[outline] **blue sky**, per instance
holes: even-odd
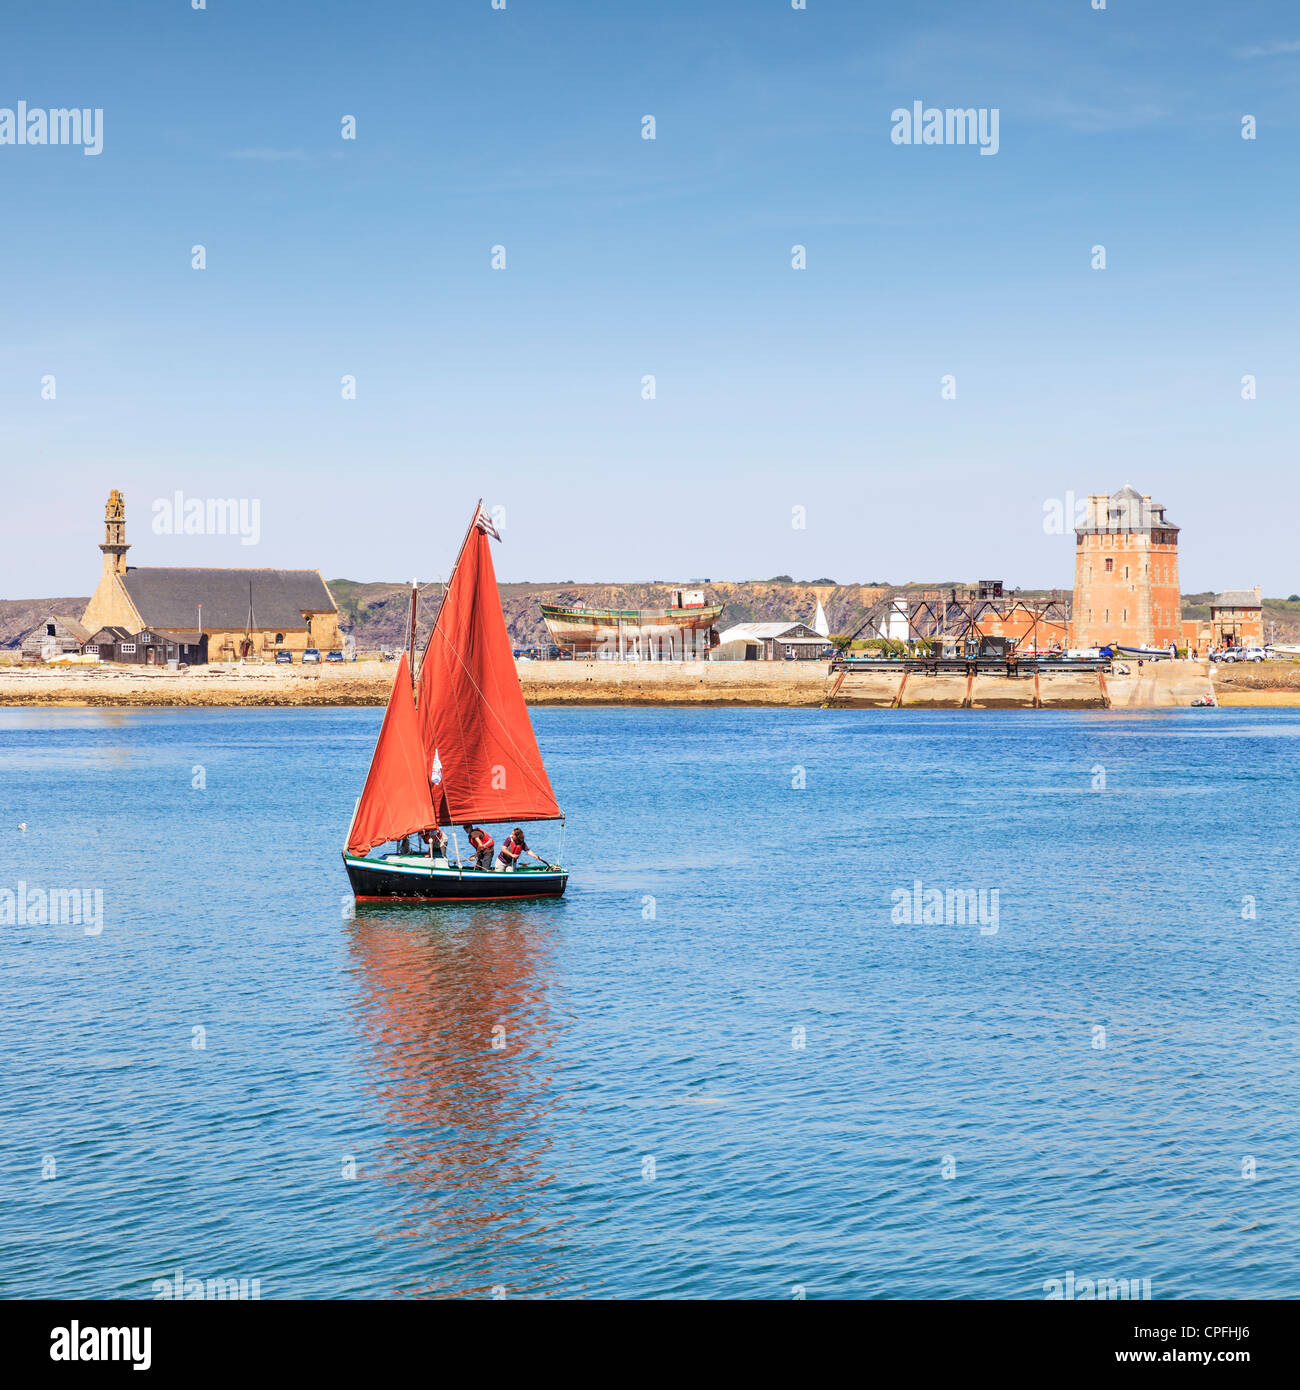
[[[316,565],[329,577],[427,579],[444,574],[477,496],[507,509],[498,573],[513,580],[833,577],[840,581],[999,577],[1018,585],[1071,585],[1072,538],[1044,533],[1045,502],[1134,483],[1181,525],[1183,587],[1300,592],[1296,547],[1300,154],[1300,11],[1294,3],[1092,0],[812,0],[799,12],[786,0],[517,0],[371,4],[172,0],[112,7],[48,1],[7,15],[0,106],[103,108],[104,150],[2,146],[0,444],[7,515],[0,598],[89,591],[97,574],[103,500],[111,486],[125,491],[134,564]],[[153,534],[151,504],[175,494],[260,500],[261,542]],[[999,109],[1000,150],[892,144],[890,112],[913,104]],[[791,269],[793,245],[807,247],[807,270]],[[356,140],[340,139],[342,116],[356,116]]]

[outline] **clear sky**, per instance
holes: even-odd
[[[1073,539],[1044,532],[1045,503],[1133,483],[1182,526],[1182,586],[1300,592],[1296,539],[1300,212],[1300,6],[1284,0],[1003,0],[806,0],[555,0],[213,1],[144,0],[112,5],[50,0],[8,9],[0,58],[0,106],[103,108],[103,151],[1,144],[0,438],[5,518],[0,598],[89,592],[98,573],[103,501],[111,486],[126,492],[132,563],[317,566],[329,577],[428,579],[444,574],[478,496],[507,509],[498,573],[512,580],[828,577],[843,581],[1000,577],[1016,585],[1070,586]],[[176,493],[258,500],[260,541],[154,534],[152,504]],[[891,113],[913,104],[998,109],[999,149],[893,143]]]

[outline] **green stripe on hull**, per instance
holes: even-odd
[[[696,608],[657,610],[609,610],[560,608],[542,604],[540,609],[544,617],[579,621],[591,624],[621,620],[635,622],[650,620],[697,619],[704,618],[715,619],[722,613],[723,605],[713,605]]]

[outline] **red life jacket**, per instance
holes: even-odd
[[[494,839],[484,831],[479,831],[477,840],[471,838],[471,844],[475,849],[480,851],[491,849],[494,845]]]

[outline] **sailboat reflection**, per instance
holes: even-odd
[[[359,903],[348,944],[364,987],[356,1024],[372,1050],[372,1084],[389,1133],[382,1150],[365,1161],[371,1175],[406,1187],[400,1237],[429,1246],[429,1276],[422,1286],[399,1291],[419,1295],[483,1295],[502,1285],[512,1295],[553,1289],[559,1210],[548,1203],[548,1189],[556,1178],[549,1161],[553,1139],[547,1119],[558,1098],[550,1057],[558,1024],[552,1012],[554,928],[535,907],[422,908]]]

